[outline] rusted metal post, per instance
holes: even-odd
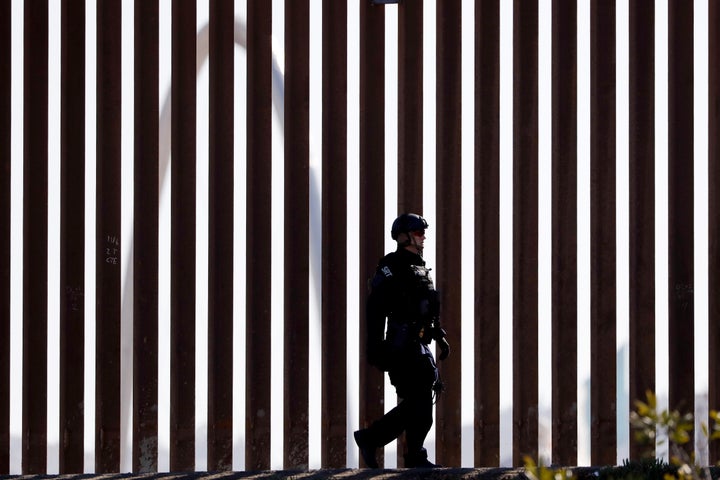
[[[538,182],[538,117],[537,113],[538,97],[538,6],[535,0],[527,1],[515,0],[513,18],[513,61],[514,65],[513,128],[514,145],[513,158],[513,359],[513,465],[521,465],[525,454],[537,459],[538,445],[538,373],[537,369],[538,347]]]
[[[720,292],[720,216],[718,212],[720,208],[720,47],[720,5],[716,2],[709,2],[708,22],[709,30],[709,76],[708,80],[709,94],[708,102],[709,126],[708,136],[709,144],[709,173],[708,178],[709,210],[709,269],[709,292]],[[709,331],[709,406],[716,409],[720,408],[720,338],[720,299],[719,295],[709,294]],[[716,442],[712,442],[709,447],[710,451],[709,462],[714,465],[720,459],[720,445]]]
[[[654,56],[647,53],[654,51],[654,21],[655,15],[654,2],[645,0],[631,0],[629,19],[630,38],[629,53],[629,96],[630,100],[629,123],[629,144],[630,246],[630,343],[629,347],[630,377],[630,403],[637,399],[644,400],[646,390],[655,391],[655,238],[654,199],[655,195],[654,134]],[[643,454],[636,442],[630,442],[631,459],[639,459]]]
[[[158,56],[159,25],[157,0],[136,0],[134,4],[135,18],[135,83],[134,187],[133,330],[133,471],[138,472],[156,472],[158,467],[158,249],[158,204],[159,198],[158,129],[159,125]]]
[[[607,400],[616,398],[616,336],[617,332],[616,281],[616,85],[615,51],[616,36],[614,3],[595,0],[591,1],[591,83],[590,87],[591,109],[590,157],[591,239],[591,328],[590,332],[591,356],[591,465],[611,465],[617,462],[617,402]]]
[[[285,250],[284,321],[285,326],[284,349],[284,390],[286,399],[293,399],[284,403],[284,416],[285,424],[283,454],[285,468],[307,468],[309,457],[308,434],[309,350],[309,102],[309,0],[286,0],[285,5],[285,123],[285,214],[284,218]]]
[[[448,334],[448,340],[452,349],[452,355],[439,366],[441,376],[446,388],[437,407],[436,437],[437,441],[437,461],[444,466],[459,466],[461,462],[461,311],[461,260],[462,246],[460,233],[463,225],[461,214],[461,101],[461,2],[457,0],[445,1],[437,10],[437,91],[436,95],[437,113],[437,164],[436,199],[437,225],[434,231],[437,236],[437,285],[441,298],[441,321]]]
[[[85,185],[85,107],[85,2],[76,0],[64,0],[61,5],[61,137],[60,265],[60,423],[59,469],[61,473],[83,472],[84,448],[84,376],[77,373],[84,371],[84,309]]]
[[[48,228],[47,224],[48,200],[48,129],[46,120],[48,112],[48,0],[34,2],[33,8],[24,8],[24,51],[33,53],[24,55],[23,96],[23,169],[23,334],[22,451],[22,473],[45,473],[46,466],[47,428],[47,388],[47,305],[48,287],[47,256]]]
[[[360,3],[360,117],[359,121],[360,135],[360,250],[359,295],[360,299],[359,332],[360,394],[359,404],[360,428],[367,428],[371,422],[383,416],[384,373],[368,364],[366,346],[366,300],[369,292],[368,283],[374,274],[378,260],[384,254],[384,241],[387,232],[382,213],[385,207],[384,194],[385,98],[385,11],[383,7],[373,6],[364,1]],[[384,462],[379,448],[378,462]]]
[[[325,468],[338,468],[346,466],[346,386],[347,278],[346,269],[348,228],[352,228],[347,221],[347,0],[323,0],[322,31],[323,54],[322,71],[322,122],[323,126],[322,139],[322,236],[323,240],[322,265],[322,422],[321,464]]]
[[[10,437],[9,433],[10,411],[10,248],[11,174],[11,138],[10,134],[11,114],[11,2],[3,2],[0,6],[0,474],[9,474],[9,449]]]
[[[398,157],[398,213],[413,212],[423,214],[423,30],[423,0],[400,3],[398,9]],[[402,459],[402,452],[398,451],[399,463]]]
[[[234,237],[234,59],[234,3],[221,0],[210,0],[209,71],[210,80],[209,105],[209,221],[208,286],[208,470],[223,471],[232,469],[233,393],[232,383],[233,371],[233,308],[234,283],[233,279]]]
[[[251,0],[247,6],[248,27],[247,34],[247,209],[246,230],[247,234],[246,349],[247,362],[246,389],[246,470],[267,470],[270,464],[270,359],[271,355],[270,322],[271,207],[271,61],[272,57],[271,40],[271,25],[272,3],[264,0]]]
[[[96,196],[96,353],[95,470],[99,473],[118,472],[120,467],[120,387],[121,279],[121,165],[121,3],[114,0],[100,0],[97,5],[97,135]]]
[[[668,97],[668,185],[669,323],[669,382],[669,408],[690,412],[694,411],[694,211],[694,109],[693,2],[670,0],[668,5],[669,11],[668,66],[669,70]]]
[[[475,465],[490,466],[500,466],[500,377],[499,373],[500,343],[499,283],[500,279],[500,219],[499,215],[500,193],[500,155],[499,150],[500,120],[500,84],[499,1],[475,0],[475,129],[473,133],[475,141],[474,159],[475,163],[475,262],[475,356],[474,461]]]
[[[196,9],[194,0],[174,0],[172,7],[172,99],[171,226],[171,313],[170,354],[171,358],[170,387],[170,470],[175,471],[193,471],[195,463],[195,356],[196,204]]]
[[[423,214],[423,30],[423,0],[418,1],[399,3],[398,8],[398,149],[397,155],[398,185],[397,199],[399,213],[413,212]],[[398,437],[397,448],[397,466],[401,469],[404,465],[405,435]]]
[[[552,440],[552,459],[555,464],[577,465],[577,400],[578,396],[577,371],[577,173],[577,0],[553,0],[552,5],[552,134],[552,207],[552,294]]]

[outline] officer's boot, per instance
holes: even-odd
[[[437,468],[442,466],[434,464],[428,460],[427,456],[427,452],[425,448],[421,448],[421,449],[413,452],[409,452],[404,455],[405,463],[405,468]]]
[[[377,447],[372,439],[368,429],[363,429],[354,432],[355,441],[359,448],[363,459],[368,468],[379,468],[376,456],[376,451]]]

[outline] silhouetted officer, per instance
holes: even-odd
[[[367,467],[378,468],[376,449],[382,447],[406,432],[407,451],[404,458],[406,467],[436,467],[428,458],[423,443],[433,423],[433,396],[442,389],[434,359],[428,345],[434,339],[441,350],[439,360],[445,360],[450,350],[445,331],[439,326],[439,298],[422,255],[428,222],[418,214],[401,214],[392,224],[391,237],[397,241],[398,248],[381,259],[371,283],[371,289],[367,302],[367,354],[369,363],[387,372],[401,400],[398,405],[368,427],[353,433]]]

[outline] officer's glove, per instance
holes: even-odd
[[[441,351],[439,356],[439,360],[445,360],[449,355],[450,351],[450,347],[448,342],[446,338],[447,334],[443,328],[435,327],[433,332],[433,337],[436,341]]]
[[[436,341],[441,351],[440,355],[438,356],[439,360],[444,360],[449,356],[450,352],[450,347],[445,337],[443,337]]]

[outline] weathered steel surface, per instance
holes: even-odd
[[[384,242],[388,234],[382,213],[385,209],[384,186],[385,138],[385,10],[368,2],[360,2],[360,113],[359,124],[360,150],[359,154],[360,196],[359,229],[360,234],[359,283],[359,363],[360,373],[359,426],[366,429],[372,422],[383,415],[384,373],[368,364],[366,346],[366,301],[369,290],[369,283],[374,273],[378,260],[384,253]],[[378,462],[384,461],[379,451]]]
[[[234,3],[221,0],[210,0],[209,55],[210,96],[209,107],[209,173],[208,296],[208,470],[223,471],[232,469],[233,393],[232,383],[233,373],[233,300],[234,292],[233,269],[234,247],[234,98]]]
[[[247,234],[246,349],[246,469],[268,469],[270,462],[270,368],[271,346],[270,338],[271,310],[270,302],[271,284],[270,270],[271,260],[271,134],[271,25],[272,3],[264,0],[251,0],[247,6],[247,174],[246,229]]]
[[[1,2],[0,7],[0,474],[9,474],[10,412],[10,247],[11,177],[11,145],[10,141],[11,109],[11,2]]]
[[[552,5],[552,126],[551,139],[552,147],[551,186],[552,260],[551,300],[552,308],[552,438],[564,440],[552,442],[552,462],[570,465],[577,463],[577,334],[578,330],[577,321],[577,270],[577,179],[578,161],[577,152],[577,2],[573,0],[553,0]]]
[[[411,212],[423,214],[423,35],[423,0],[411,1],[398,4],[398,63],[397,67],[398,75],[397,85],[398,99],[398,128],[397,135],[398,139],[397,164],[398,177],[397,188],[397,214]],[[404,467],[405,435],[400,435],[397,444],[397,467]]]
[[[500,341],[499,334],[500,322],[499,289],[500,271],[500,219],[499,215],[500,193],[500,150],[499,146],[500,126],[500,81],[499,0],[490,1],[476,0],[475,5],[475,113],[475,129],[473,133],[475,142],[475,245],[475,358],[474,459],[476,465],[496,466],[500,465]]]
[[[655,390],[655,221],[654,215],[655,203],[654,123],[655,119],[654,100],[654,56],[647,53],[654,51],[654,20],[655,16],[654,1],[632,0],[630,4],[629,27],[629,106],[629,220],[630,290],[629,294],[630,308],[629,381],[630,401],[645,399],[646,390]],[[642,453],[635,442],[630,445],[631,458],[639,459]]]
[[[513,465],[521,465],[525,454],[537,459],[538,445],[538,371],[537,367],[538,349],[538,171],[538,117],[537,113],[538,97],[538,14],[537,1],[515,0],[513,18],[513,61],[514,65],[513,106],[513,331]]]
[[[44,0],[33,3],[33,8],[24,9],[23,43],[25,51],[34,53],[24,56],[23,73],[23,253],[23,300],[22,429],[22,471],[28,473],[44,473],[46,468],[47,426],[47,405],[43,400],[47,398],[47,351],[48,273],[47,269],[48,251],[48,226],[47,222],[48,204],[48,123],[37,119],[48,119],[48,1]]]
[[[158,58],[159,24],[158,0],[136,0],[134,4],[135,17],[134,114],[134,158],[133,323],[133,472],[156,472],[158,467],[158,232],[159,171],[158,158],[159,96],[158,85],[159,73]]]
[[[113,0],[102,0],[97,3],[97,134],[96,195],[96,286],[96,320],[95,471],[99,473],[117,472],[120,468],[120,387],[121,273],[123,262],[121,255],[121,39],[121,3]]]
[[[416,0],[411,2],[403,2],[398,7],[398,133],[398,213],[413,212],[423,214],[423,8],[423,0]]]
[[[693,412],[695,403],[694,386],[694,284],[694,108],[693,3],[670,0],[668,16],[668,173],[668,250],[669,276],[668,281],[669,339],[669,408]]]
[[[720,368],[716,368],[720,363],[720,296],[712,293],[720,291],[720,216],[718,212],[720,208],[720,5],[716,2],[709,2],[708,24],[709,28],[709,76],[708,80],[709,92],[708,106],[709,122],[708,140],[709,158],[708,190],[709,200],[709,253],[708,271],[709,281],[709,316],[708,320],[709,332],[708,344],[709,348],[709,390],[708,403],[710,408],[720,409]],[[715,465],[720,459],[720,446],[716,441],[709,444],[710,453],[709,462]]]
[[[59,469],[61,473],[83,471],[84,449],[84,376],[77,373],[84,371],[84,334],[85,310],[84,306],[85,284],[84,271],[85,237],[85,129],[79,127],[85,125],[85,1],[64,0],[61,5],[61,185],[60,220],[60,420]]]
[[[446,1],[436,12],[437,46],[437,83],[436,106],[437,110],[436,187],[437,194],[436,209],[437,224],[432,231],[437,237],[437,285],[441,298],[441,321],[448,334],[448,340],[452,349],[452,355],[439,365],[440,374],[446,388],[437,405],[436,413],[437,462],[447,466],[459,466],[461,462],[461,323],[461,277],[462,245],[460,232],[462,228],[461,189],[462,178],[461,157],[461,112],[462,108],[461,81],[461,4],[459,0]]]
[[[309,0],[286,0],[285,35],[285,172],[285,248],[284,321],[285,325],[284,352],[284,388],[286,401],[284,405],[285,426],[284,430],[283,461],[285,468],[298,468],[307,467],[309,460],[308,430],[309,354],[309,204],[310,195],[309,158],[309,37]]]
[[[590,331],[591,353],[591,463],[598,465],[612,465],[617,461],[616,382],[616,336],[617,330],[616,267],[616,128],[615,5],[611,2],[596,0],[591,2],[591,63],[591,79],[590,92],[591,104],[590,161],[591,243],[590,247],[591,277],[590,293],[591,321]]]
[[[347,218],[347,0],[323,0],[322,31],[322,122],[323,126],[322,139],[322,298],[321,314],[322,328],[322,379],[321,462],[324,467],[336,468],[346,465],[346,389],[347,275],[346,267],[347,253],[347,236],[353,225]]]
[[[174,0],[172,4],[172,94],[171,144],[172,148],[171,177],[171,297],[170,358],[171,362],[170,381],[170,470],[175,471],[194,471],[195,449],[195,324],[196,296],[195,292],[196,274],[196,85],[196,9],[194,0]]]

